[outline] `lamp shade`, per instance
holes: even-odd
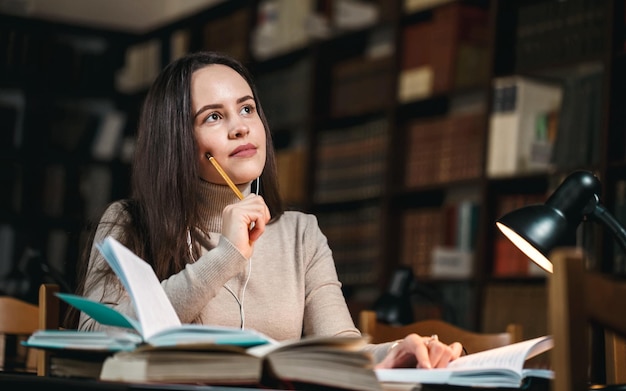
[[[552,265],[548,258],[548,254],[556,247],[574,245],[577,227],[589,214],[593,213],[598,205],[598,196],[601,186],[599,180],[591,173],[587,171],[576,171],[568,176],[544,204],[526,206],[508,213],[497,220],[496,225],[506,237],[543,269],[552,273]]]

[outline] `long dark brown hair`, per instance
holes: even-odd
[[[220,64],[230,67],[241,75],[251,88],[259,115],[265,129],[267,155],[260,182],[260,192],[268,206],[274,222],[285,212],[279,193],[274,150],[269,126],[259,101],[257,89],[249,72],[238,60],[221,53],[204,51],[189,54],[171,63],[163,69],[150,88],[144,100],[139,121],[131,179],[131,197],[121,201],[129,217],[128,222],[100,222],[101,228],[106,224],[111,228],[122,225],[124,234],[119,240],[140,257],[151,264],[158,278],[162,280],[180,271],[191,261],[187,234],[190,228],[201,230],[202,224],[197,196],[189,196],[197,194],[200,182],[191,98],[191,80],[193,72],[211,64]],[[95,231],[95,226],[84,248],[77,272],[77,294],[84,295],[86,275]],[[76,327],[78,314],[70,308],[65,323],[65,327]],[[98,278],[113,278],[112,271],[107,267]],[[199,251],[198,244],[192,243],[194,250]]]

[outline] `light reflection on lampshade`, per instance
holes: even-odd
[[[548,258],[551,251],[558,247],[575,245],[576,231],[580,223],[586,219],[599,221],[608,227],[623,247],[626,248],[626,232],[599,202],[599,195],[601,187],[600,181],[589,171],[575,171],[567,177],[548,199],[544,204],[530,205],[513,211],[503,216],[497,220],[496,225],[506,237],[538,265],[545,270],[552,273],[552,264]]]

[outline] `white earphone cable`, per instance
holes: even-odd
[[[231,293],[239,305],[240,311],[241,325],[241,329],[245,329],[245,312],[244,308],[245,292],[251,275],[252,261],[252,257],[250,257],[248,261],[248,272],[242,289],[241,296],[240,300],[233,290],[226,284],[224,285],[227,290]],[[260,182],[260,177],[256,179],[256,183],[255,194],[259,196]]]
[[[241,295],[241,299],[237,296],[233,290],[226,284],[224,285],[227,290],[231,293],[237,302],[239,306],[241,322],[241,329],[243,330],[245,327],[245,312],[244,307],[245,293],[249,280],[250,280],[252,263],[252,258],[250,258],[248,264],[248,272],[242,290]]]

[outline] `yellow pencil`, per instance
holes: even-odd
[[[207,153],[206,155],[209,160],[213,165],[229,186],[237,196],[241,201],[244,197],[240,190],[239,190],[219,164],[215,158],[211,155]]]

